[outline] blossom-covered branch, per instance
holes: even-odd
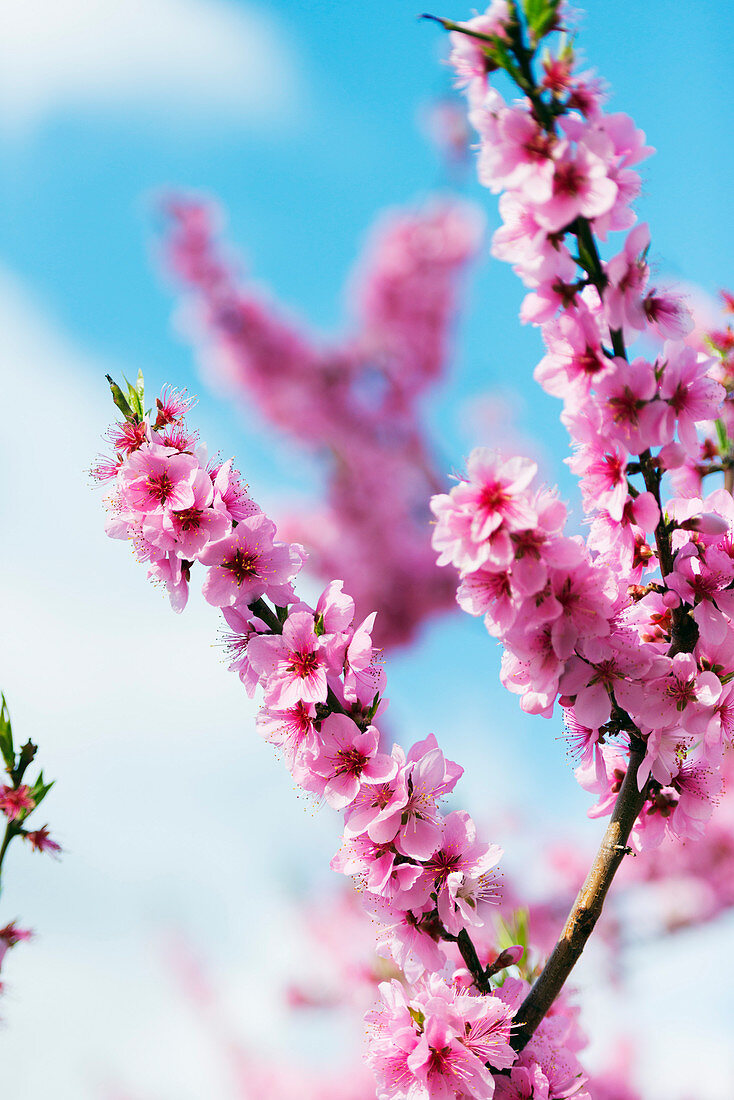
[[[174,603],[183,606],[194,569],[203,573],[203,598],[221,610],[229,630],[225,640],[230,662],[251,696],[260,688],[265,703],[256,723],[262,736],[277,747],[296,784],[344,814],[344,836],[331,867],[359,881],[365,906],[382,927],[383,948],[406,979],[381,986],[382,1007],[370,1016],[372,1035],[368,1056],[384,1096],[397,1096],[412,1088],[426,1088],[430,1094],[492,1096],[500,1073],[519,1061],[511,1043],[513,1020],[529,982],[506,972],[522,958],[523,944],[476,947],[472,933],[483,928],[497,891],[493,875],[502,850],[481,840],[470,814],[458,809],[444,816],[439,801],[453,790],[463,770],[445,758],[432,734],[406,752],[396,743],[386,752],[378,725],[384,709],[385,670],[371,640],[374,614],[355,626],[354,603],[338,580],[330,582],[313,607],[298,599],[293,586],[305,558],[301,546],[279,542],[274,524],[254,503],[231,461],[210,463],[183,419],[192,401],[166,390],[148,413],[141,378],[125,392],[112,382],[113,397],[126,418],[108,433],[115,452],[97,463],[95,474],[108,485],[108,534],[129,540],[152,576],[166,585]],[[574,1017],[560,1007],[553,1020],[542,1024],[520,1059],[521,1072],[556,1081],[560,1089],[578,1081],[580,1099],[584,1077],[573,1052],[580,1047]]]
[[[635,846],[656,845],[665,834],[680,840],[701,835],[721,787],[721,755],[731,739],[734,665],[734,503],[724,488],[707,496],[664,495],[664,474],[700,457],[699,427],[721,416],[724,394],[717,365],[683,340],[693,327],[685,302],[672,291],[649,286],[649,228],[636,223],[632,203],[641,188],[635,165],[651,152],[629,116],[604,113],[601,83],[588,73],[576,74],[573,45],[564,35],[553,53],[548,36],[564,28],[564,7],[555,0],[527,0],[523,5],[495,0],[484,14],[460,24],[440,20],[452,33],[452,62],[467,93],[472,123],[480,135],[479,178],[500,197],[502,224],[494,236],[492,252],[511,263],[529,290],[521,309],[521,320],[540,326],[547,352],[534,374],[545,390],[563,400],[562,418],[574,442],[570,466],[578,476],[590,531],[586,539],[563,535],[565,510],[552,493],[532,486],[535,464],[475,450],[457,487],[433,501],[440,564],[452,564],[460,571],[459,603],[473,615],[484,614],[488,631],[503,644],[502,680],[527,712],[551,716],[557,701],[581,756],[578,781],[600,796],[594,814],[613,814],[605,840],[548,965],[519,1014],[521,1046],[557,995],[601,911],[601,904],[631,836]],[[490,83],[489,74],[502,69],[524,96],[509,105]],[[615,231],[626,233],[620,251],[603,261],[599,244]],[[627,350],[642,336],[663,348],[652,360]]]

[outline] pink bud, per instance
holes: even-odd
[[[513,945],[500,953],[494,961],[487,968],[486,974],[490,976],[510,966],[518,963],[524,955],[524,948],[520,945]]]
[[[683,522],[679,525],[682,529],[696,531],[706,536],[714,538],[718,538],[724,535],[729,529],[729,525],[726,519],[715,513],[702,513]]]

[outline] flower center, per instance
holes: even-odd
[[[291,652],[289,669],[299,678],[304,679],[314,672],[318,666],[319,662],[316,652],[312,651],[307,651],[303,652]]]
[[[172,496],[174,485],[167,471],[162,473],[149,476],[147,480],[147,488],[150,495],[162,505]]]
[[[186,532],[199,529],[203,512],[195,507],[192,507],[175,513],[181,531]]]
[[[359,776],[368,762],[367,757],[357,749],[353,747],[343,749],[339,749],[337,755],[337,761],[335,771],[336,775],[349,774]]]
[[[223,567],[232,572],[239,587],[247,579],[258,576],[257,568],[259,559],[257,554],[250,552],[245,552],[238,549],[232,558],[227,562],[223,563]]]

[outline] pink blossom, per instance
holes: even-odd
[[[435,975],[426,981],[419,982],[407,993],[398,982],[380,985],[382,1005],[366,1017],[372,1029],[366,1058],[378,1078],[378,1098],[425,1096],[427,1100],[449,1100],[453,1096],[483,1100],[494,1095],[494,1081],[485,1063],[501,1068],[511,1065],[515,1057],[509,1043],[511,1010],[497,997],[476,997],[453,989]]]
[[[17,787],[2,785],[0,789],[0,809],[9,820],[13,821],[23,817],[34,808],[36,804],[30,789],[27,785],[21,785]]]
[[[691,729],[691,723],[703,716],[703,708],[713,707],[721,696],[722,686],[717,676],[711,671],[699,671],[694,657],[687,653],[678,653],[672,659],[668,674],[645,684],[640,690],[639,698],[633,699],[630,694],[623,705],[632,704],[637,718],[648,728],[660,730],[669,725],[685,723],[686,728]]]
[[[382,782],[362,785],[356,797],[348,808],[345,815],[345,836],[352,837],[365,832],[376,842],[386,843],[392,841],[400,826],[403,812],[409,798],[405,755],[400,746],[394,745],[391,753],[397,767],[394,776]]]
[[[366,895],[363,902],[366,909],[383,927],[377,930],[378,953],[390,958],[400,967],[409,982],[415,982],[425,971],[440,972],[446,964],[446,955],[431,933],[431,929],[422,925],[422,916],[393,906],[386,898]]]
[[[663,371],[660,389],[660,395],[668,404],[677,421],[678,435],[689,455],[696,456],[698,449],[698,440],[696,432],[696,424],[701,421],[716,418],[725,394],[723,386],[708,375],[708,362],[700,360],[692,348],[666,343],[664,350]]]
[[[251,603],[259,597],[266,596],[277,604],[287,604],[293,597],[293,590],[289,582],[299,571],[302,560],[299,548],[274,541],[276,533],[275,525],[261,512],[241,521],[233,533],[217,542],[209,544],[198,556],[201,563],[209,567],[202,589],[205,598],[210,604],[220,607]]]
[[[32,850],[36,851],[47,852],[54,856],[58,856],[62,850],[61,845],[51,838],[47,826],[44,826],[38,829],[24,833],[24,839],[30,843]]]
[[[652,289],[646,295],[642,301],[642,308],[647,321],[663,340],[681,340],[692,332],[694,325],[693,318],[690,311],[682,299],[674,293]]]
[[[383,692],[386,680],[384,669],[372,644],[372,636],[376,614],[372,612],[354,632],[346,647],[344,658],[344,690],[345,698],[351,701],[357,701],[365,705],[371,705],[376,694]]]
[[[229,459],[221,465],[210,470],[210,475],[217,497],[233,522],[240,522],[260,512],[259,508],[249,496],[239,474],[233,467],[233,459]]]
[[[597,320],[583,302],[579,302],[575,307],[567,309],[559,317],[543,325],[543,338],[548,352],[535,369],[534,377],[548,393],[566,398],[569,386],[576,388],[584,395],[612,369],[611,362],[603,355]]]
[[[190,566],[179,557],[172,550],[160,556],[152,557],[148,573],[149,578],[164,584],[167,590],[171,606],[175,612],[180,613],[186,606],[188,599],[188,589],[190,577]]]
[[[274,710],[263,708],[256,719],[258,731],[265,740],[277,746],[282,752],[286,764],[300,786],[308,787],[313,775],[313,763],[320,751],[320,742],[314,726],[315,710],[314,705],[299,702],[287,710]]]
[[[143,513],[158,513],[164,510],[184,510],[194,506],[195,498],[193,486],[199,467],[196,457],[151,443],[131,453],[120,470],[120,485],[124,500],[135,511]]]
[[[0,929],[0,968],[8,950],[16,945],[20,942],[26,941],[32,938],[33,932],[27,929],[20,928],[15,921],[12,921],[4,927]]]
[[[283,626],[282,635],[267,636],[259,634],[251,638],[248,644],[248,656],[251,666],[261,679],[264,687],[266,705],[279,710],[286,710],[299,702],[310,703],[325,702],[327,695],[327,664],[324,642],[315,634],[313,613],[298,610],[291,611]]]
[[[362,731],[349,716],[332,712],[321,724],[319,732],[319,751],[312,765],[313,775],[324,781],[317,782],[320,792],[335,809],[343,809],[354,802],[362,784],[382,784],[394,778],[397,772],[398,764],[394,757],[378,752],[379,732],[373,725]]]
[[[626,325],[637,331],[644,329],[646,320],[642,302],[642,294],[647,283],[649,272],[646,257],[650,244],[650,235],[648,226],[644,222],[635,227],[627,236],[622,251],[607,263],[606,270],[608,285],[604,294],[604,307],[610,329],[623,329]]]
[[[480,38],[454,31],[450,35],[452,48],[449,60],[457,73],[457,83],[464,86],[485,81],[488,68],[487,58],[483,50],[483,44]],[[493,0],[485,12],[461,23],[461,26],[480,35],[506,37],[505,25],[510,19],[508,0]]]
[[[502,849],[495,845],[487,845],[477,839],[476,826],[466,811],[455,811],[441,821],[441,837],[439,845],[430,858],[424,861],[422,874],[413,887],[402,895],[401,903],[410,908],[423,905],[431,893],[436,893],[438,913],[445,927],[456,935],[467,920],[481,925],[482,917],[477,904],[493,900],[495,893],[491,872],[501,857]]]
[[[597,387],[597,394],[609,434],[633,454],[638,454],[662,442],[667,407],[662,402],[653,400],[657,394],[658,385],[653,366],[643,359],[637,359],[630,363],[620,358],[614,358],[613,369],[602,378]]]
[[[590,219],[606,213],[612,208],[618,193],[617,184],[609,177],[606,162],[586,146],[580,143],[574,151],[568,141],[559,144],[554,156],[554,172],[551,198],[536,207],[537,219],[554,233],[571,224],[579,214]]]
[[[222,642],[227,656],[229,670],[237,672],[250,698],[254,697],[259,680],[258,674],[250,664],[248,653],[249,640],[256,634],[267,632],[267,626],[249,611],[249,608],[223,607],[222,614],[230,630],[222,635]]]
[[[442,834],[441,822],[437,804],[442,797],[451,792],[464,770],[452,761],[446,760],[433,734],[424,740],[413,744],[407,756],[405,777],[407,795],[396,822],[394,816],[388,816],[373,826],[371,833],[376,839],[386,839],[390,833],[396,847],[403,855],[414,859],[425,860],[433,855],[441,842]]]
[[[467,476],[449,493],[432,498],[431,507],[438,520],[433,537],[434,548],[439,551],[438,565],[450,562],[463,571],[471,571],[488,562],[503,567],[511,562],[512,552],[509,531],[535,526],[537,518],[525,491],[537,472],[536,464],[526,459],[517,458],[504,461],[494,452],[486,448],[477,448],[472,453],[467,464]]]
[[[143,522],[143,533],[145,538],[164,551],[175,551],[177,555],[190,560],[195,559],[209,542],[216,542],[227,536],[232,526],[230,517],[219,499],[215,501],[210,477],[205,470],[198,469],[192,487],[194,498],[192,505],[185,510],[173,510],[147,515]]]
[[[156,399],[155,407],[156,411],[156,420],[153,426],[156,431],[167,425],[175,423],[183,419],[196,403],[196,399],[186,395],[185,391],[179,391],[167,385],[161,393],[160,397]]]
[[[705,827],[710,819],[723,787],[723,783],[718,759],[712,764],[705,760],[686,760],[672,782],[679,796],[677,805],[668,823],[668,832],[675,838],[681,841],[688,839],[700,839],[704,834]]]

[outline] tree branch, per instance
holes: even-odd
[[[638,771],[644,755],[644,744],[636,737],[632,737],[629,766],[620,790],[607,828],[593,864],[569,914],[562,933],[543,970],[519,1009],[511,1042],[515,1050],[521,1051],[528,1042],[558,995],[582,952],[601,914],[604,901],[616,873],[624,857],[629,851],[627,844],[632,828],[645,802],[647,792],[638,790]]]

